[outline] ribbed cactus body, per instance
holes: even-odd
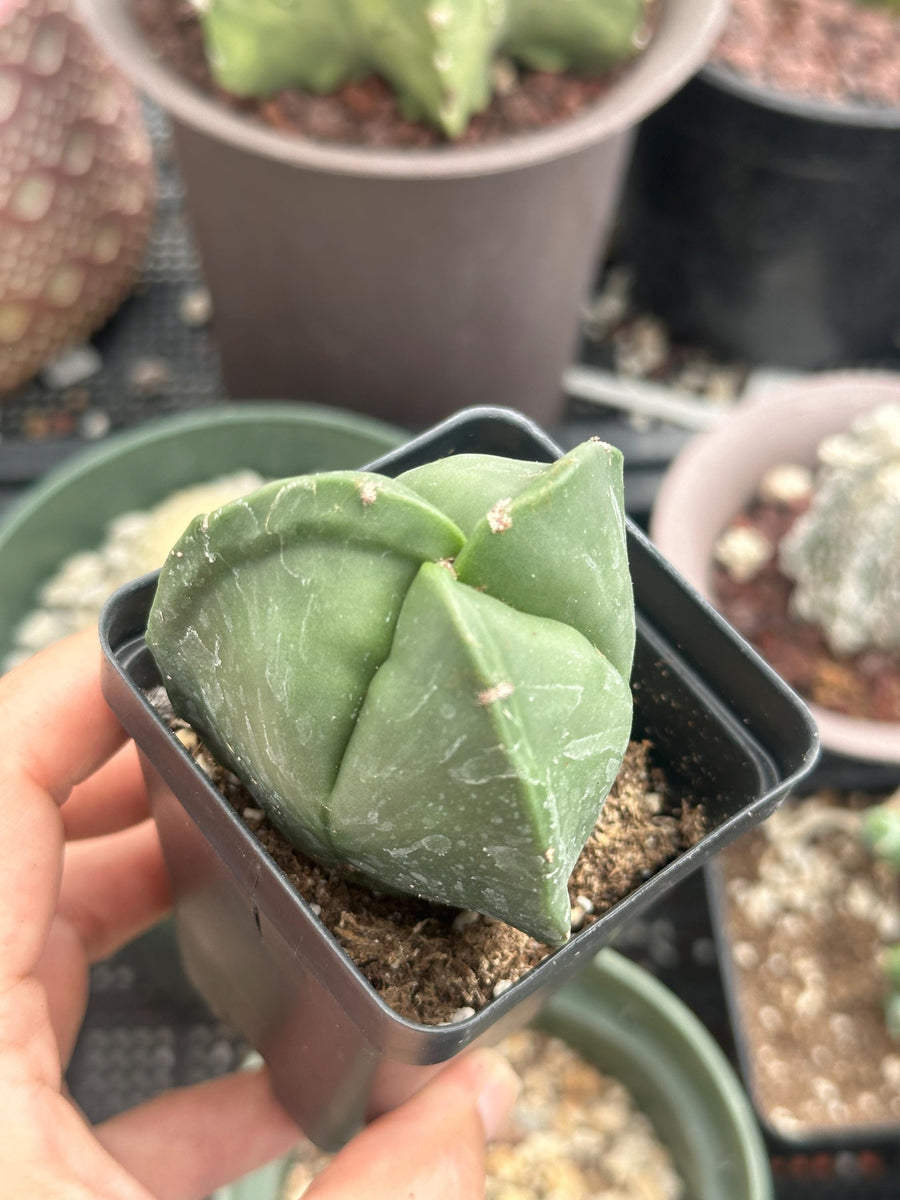
[[[820,469],[812,504],[781,543],[780,560],[785,573],[796,582],[791,603],[796,616],[820,626],[835,654],[851,654],[869,648],[892,652],[900,651],[900,405],[887,405],[860,418],[848,432],[825,440],[819,449]]]
[[[225,764],[239,775],[286,838],[327,866],[349,866],[366,882],[499,917],[553,945],[564,941],[569,929],[568,878],[619,769],[631,727],[630,668],[634,642],[634,616],[624,539],[621,455],[602,443],[587,443],[551,466],[463,455],[392,480],[363,473],[334,473],[274,483],[191,524],[164,567],[146,635],[172,700]]]
[[[378,72],[394,87],[406,116],[435,123],[451,137],[461,134],[472,114],[487,106],[491,91],[491,64],[499,52],[539,69],[595,74],[634,54],[636,34],[644,16],[644,0],[497,0],[209,0],[202,17],[212,71],[223,88],[242,96],[262,96],[293,85],[319,92],[332,91],[344,81]]]

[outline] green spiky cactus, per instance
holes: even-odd
[[[450,138],[462,134],[472,114],[484,108],[490,99],[492,61],[501,52],[530,67],[553,71],[571,70],[595,75],[634,54],[646,0],[456,0],[207,0],[201,12],[211,70],[222,88],[241,96],[262,96],[293,85],[321,93],[332,91],[345,81],[378,72],[394,87],[405,115],[437,124]]]
[[[862,416],[846,433],[826,439],[819,448],[820,469],[811,506],[782,541],[779,555],[783,571],[796,582],[791,601],[794,613],[802,619],[820,626],[835,654],[851,654],[869,648],[892,652],[900,651],[900,405],[892,403]]]
[[[876,856],[887,863],[900,875],[900,792],[896,797],[867,811],[863,816],[862,827],[863,839]],[[900,943],[892,946],[885,952],[882,966],[887,990],[885,1005],[886,1022],[890,1036],[900,1041]]]
[[[625,540],[620,452],[594,440],[551,465],[464,454],[422,466],[394,480],[361,472],[329,473],[273,483],[192,523],[166,561],[148,624],[147,639],[173,704],[244,783],[287,839],[326,866],[349,867],[366,882],[500,918],[552,945],[564,942],[569,930],[568,879],[621,764],[631,729],[630,671],[636,630]]]

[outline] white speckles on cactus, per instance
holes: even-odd
[[[393,86],[405,115],[437,124],[451,137],[462,134],[471,115],[487,106],[490,96],[493,60],[501,53],[537,69],[597,74],[635,52],[635,33],[642,26],[645,0],[570,0],[564,5],[536,0],[309,0],[302,6],[279,0],[207,0],[203,18],[209,62],[221,86],[239,95],[265,95],[293,85],[320,92],[329,91],[350,79],[378,72]]]
[[[72,13],[71,0],[19,0],[0,11],[0,346],[0,392],[16,387],[68,345],[82,342],[111,315],[131,286],[143,254],[152,216],[153,172],[149,143],[142,127],[138,103],[127,84],[102,57]]]
[[[900,405],[894,404],[879,408],[857,420],[848,432],[826,439],[819,448],[820,470],[811,506],[781,543],[780,561],[785,572],[796,582],[791,605],[800,619],[819,624],[836,654],[851,654],[870,648],[892,652],[900,651]]]

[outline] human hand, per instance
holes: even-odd
[[[89,962],[106,956],[157,921],[169,906],[165,870],[136,755],[100,694],[96,634],[85,633],[52,648],[0,679],[0,1154],[5,1195],[21,1200],[195,1200],[291,1148],[299,1132],[274,1099],[265,1068],[164,1094],[92,1129],[65,1093],[63,1075],[86,1009]],[[346,1147],[306,1194],[309,1200],[475,1200],[483,1195],[485,1137],[498,1131],[518,1090],[511,1069],[494,1052],[480,1051],[457,1060],[403,1106],[372,1124]]]

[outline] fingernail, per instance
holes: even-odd
[[[482,1074],[477,1097],[477,1106],[487,1139],[494,1138],[503,1127],[519,1093],[520,1085],[518,1077],[504,1058],[494,1051],[482,1051],[477,1053],[481,1061]]]

